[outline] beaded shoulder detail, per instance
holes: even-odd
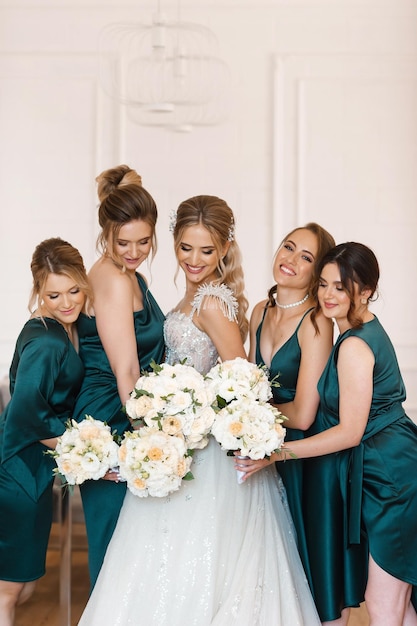
[[[195,311],[199,315],[201,309],[206,307],[207,300],[208,298],[217,300],[218,306],[226,317],[231,321],[237,321],[238,302],[231,289],[225,284],[205,283],[199,287],[192,303],[192,315]]]

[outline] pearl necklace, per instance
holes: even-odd
[[[283,309],[287,309],[291,308],[296,307],[306,302],[309,297],[309,293],[307,293],[304,298],[294,303],[288,304],[280,304],[276,299],[276,304],[279,308]]]

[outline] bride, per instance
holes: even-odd
[[[274,467],[270,466],[243,484],[238,484],[233,461],[213,438],[206,448],[195,452],[192,468],[194,480],[184,482],[179,490],[164,498],[138,498],[128,491],[97,582],[78,626],[228,626],[234,624],[242,626],[319,626],[320,622],[313,603],[297,550],[295,534],[286,501],[285,491]],[[168,363],[184,362],[204,374],[220,359],[246,358],[243,344],[248,328],[240,252],[235,239],[235,225],[232,211],[223,200],[212,196],[197,196],[181,203],[172,224],[177,261],[185,275],[186,288],[184,297],[168,315],[164,328]]]

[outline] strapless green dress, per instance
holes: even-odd
[[[111,428],[121,434],[131,427],[120,402],[116,380],[98,334],[95,317],[80,316],[77,324],[80,344],[79,353],[85,368],[85,376],[74,410],[74,416],[79,422],[88,414],[94,418],[108,423]],[[115,528],[126,490],[126,484],[101,480],[97,481],[86,481],[80,488],[86,525],[88,542],[90,579],[93,586],[100,570],[108,544]],[[163,362],[165,350],[163,332],[164,315],[149,290],[142,276],[136,274],[138,283],[143,295],[143,309],[133,313],[138,355],[141,370],[149,370],[151,361]]]
[[[44,453],[49,449],[39,441],[62,435],[67,421],[72,415],[74,400],[80,388],[84,370],[82,363],[62,325],[52,318],[34,318],[27,322],[18,337],[10,370],[10,384],[11,398],[0,419],[0,580],[19,582],[35,580],[44,575],[46,554],[52,519],[53,499],[52,495],[54,460]]]
[[[280,386],[272,388],[274,402],[278,404],[284,404],[293,400],[295,396],[301,357],[301,351],[298,339],[298,332],[305,317],[312,309],[308,309],[302,317],[293,334],[273,356],[269,369],[271,380],[276,376]],[[289,507],[297,534],[297,543],[301,559],[308,579],[310,578],[309,563],[304,524],[303,500],[304,484],[304,474],[308,461],[297,459],[287,463],[277,462],[276,466],[286,489]],[[260,365],[265,364],[260,351],[260,340],[266,309],[265,309],[262,320],[256,332],[256,363]],[[302,430],[287,428],[286,437],[286,442],[302,439],[305,435]]]
[[[417,586],[417,535],[416,531],[417,509],[417,426],[406,416],[402,404],[407,396],[392,343],[376,317],[359,329],[351,329],[340,335],[318,385],[321,400],[315,427],[317,433],[338,424],[339,398],[337,363],[340,346],[349,336],[356,336],[365,341],[374,354],[373,394],[368,422],[361,443],[355,448],[319,459],[316,474],[309,472],[308,481],[309,508],[306,520],[312,547],[316,546],[314,553],[310,549],[310,560],[316,601],[326,608],[325,620],[336,619],[339,608],[336,603],[342,592],[345,606],[361,599],[366,578],[367,562],[363,555],[369,551],[376,563],[389,574]],[[317,499],[313,493],[319,483],[327,490],[321,491]],[[329,485],[334,485],[329,493]]]

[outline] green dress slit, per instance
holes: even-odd
[[[340,345],[351,335],[364,340],[374,354],[373,393],[368,421],[361,443],[354,448],[315,460],[307,477],[306,490],[308,497],[306,523],[310,549],[310,564],[316,601],[322,608],[322,619],[331,620],[338,616],[340,608],[340,594],[345,606],[352,606],[359,600],[360,588],[365,586],[366,580],[368,550],[377,564],[391,575],[413,585],[417,585],[417,453],[417,427],[406,415],[402,406],[405,399],[405,389],[392,343],[376,317],[358,329],[350,329],[338,337],[330,358],[318,385],[321,402],[313,432],[320,432],[337,424],[339,420],[339,389],[337,371],[337,362]],[[327,492],[316,498],[315,493],[318,484],[325,486]],[[319,543],[317,538],[324,535],[324,541]]]

